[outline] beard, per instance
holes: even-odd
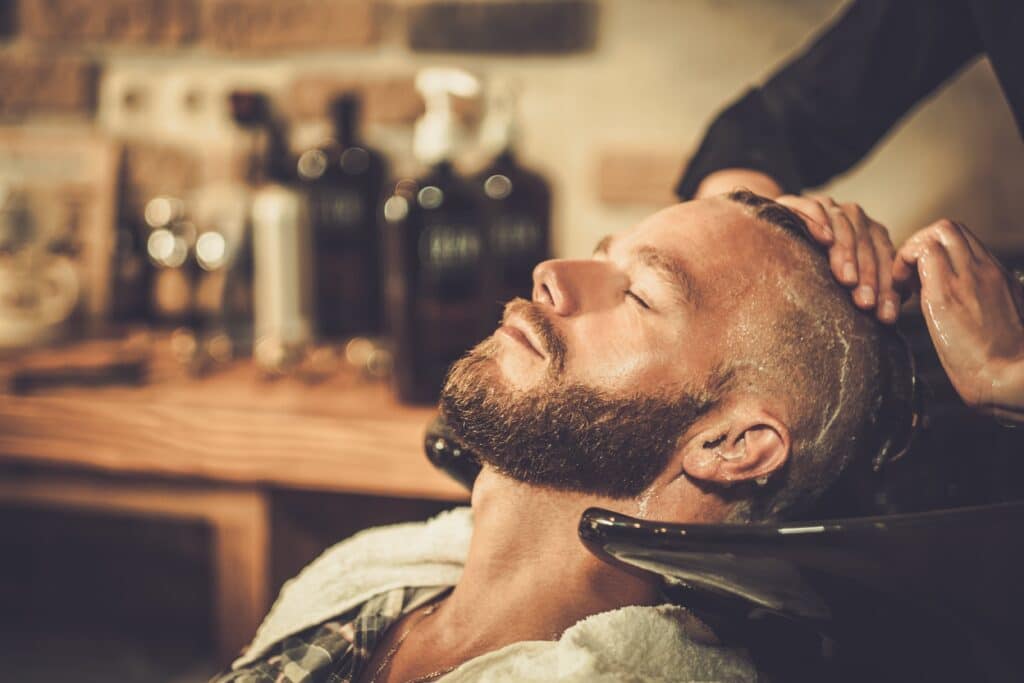
[[[711,398],[686,390],[674,396],[633,395],[619,396],[581,384],[562,382],[560,362],[564,360],[565,343],[549,325],[540,332],[546,346],[554,335],[553,347],[563,352],[560,358],[548,351],[551,362],[548,375],[537,387],[520,391],[506,385],[494,359],[500,348],[498,340],[489,337],[451,367],[441,397],[441,413],[459,441],[485,464],[518,481],[558,491],[592,494],[619,500],[638,497],[661,474],[678,446],[678,440],[715,404]],[[533,308],[534,317],[542,314]]]

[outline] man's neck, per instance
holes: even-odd
[[[557,639],[563,631],[585,617],[628,605],[657,603],[657,584],[606,564],[587,551],[576,535],[580,515],[588,507],[596,505],[615,507],[615,501],[580,495],[554,492],[516,482],[485,468],[475,484],[473,498],[474,528],[466,564],[460,580],[432,621],[431,627],[449,648],[488,651],[517,641]]]

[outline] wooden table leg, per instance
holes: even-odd
[[[267,496],[261,491],[251,490],[237,495],[210,519],[214,532],[213,547],[215,594],[214,616],[220,656],[225,663],[238,656],[239,650],[251,640],[269,605],[269,530],[270,520]]]

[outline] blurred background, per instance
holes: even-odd
[[[250,636],[282,583],[330,544],[366,526],[424,517],[468,498],[461,487],[433,469],[422,455],[424,432],[447,364],[494,328],[502,300],[530,293],[529,271],[543,257],[589,255],[596,241],[673,202],[672,189],[713,114],[807,41],[844,3],[831,1],[645,0],[6,0],[0,6],[0,476],[0,670],[12,681],[80,680],[201,681],[222,668]],[[982,59],[902,124],[862,165],[823,191],[861,204],[900,240],[941,216],[960,219],[1007,259],[1023,250],[1024,148],[988,63]],[[922,485],[936,500],[968,502],[989,496],[1000,482],[958,478],[951,463]]]

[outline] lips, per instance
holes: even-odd
[[[512,318],[505,321],[503,325],[498,330],[526,347],[541,358],[545,358],[544,354],[541,350],[543,347],[537,338],[533,330],[523,321],[517,318]]]

